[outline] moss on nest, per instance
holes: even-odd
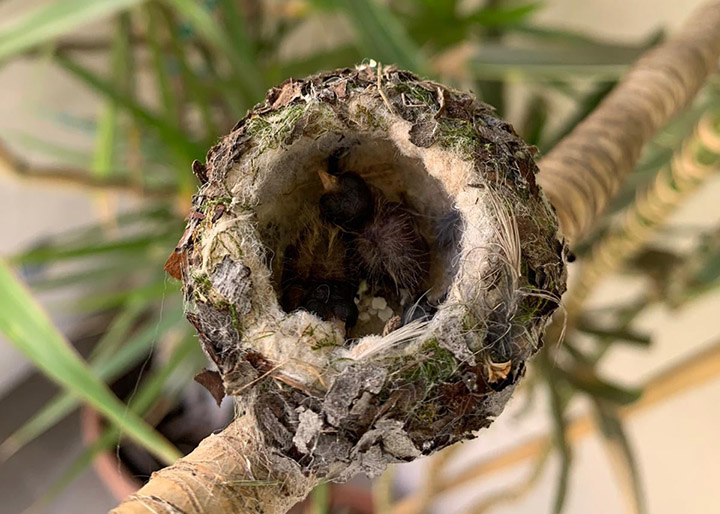
[[[244,409],[254,412],[270,445],[314,474],[342,480],[359,471],[377,473],[386,463],[416,458],[473,435],[502,411],[524,369],[526,361],[539,347],[541,334],[565,287],[564,244],[559,238],[556,218],[535,183],[534,153],[492,109],[470,95],[395,69],[361,66],[288,81],[269,91],[264,103],[253,110],[209,153],[201,175],[208,178],[194,199],[194,211],[177,251],[185,265],[184,277],[188,314],[200,333],[202,344],[222,375],[227,391],[235,392]],[[315,170],[337,149],[345,150],[347,165],[388,196],[403,199],[417,214],[432,251],[431,283],[426,294],[437,310],[432,318],[410,323],[386,335],[368,334],[357,340],[347,340],[334,326],[305,311],[283,312],[279,304],[279,266],[284,250],[307,221],[307,211],[317,205],[320,189]],[[304,419],[323,420],[320,430],[302,425]],[[252,377],[267,376],[254,386]]]
[[[437,127],[438,134],[437,139],[440,146],[445,149],[461,156],[465,159],[472,159],[476,152],[476,148],[480,140],[479,136],[473,125],[470,121],[459,119],[443,119],[438,122]],[[490,150],[491,143],[485,143],[486,150]]]

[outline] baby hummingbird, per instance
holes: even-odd
[[[378,189],[370,186],[359,174],[349,171],[331,173],[322,169],[318,172],[325,192],[320,199],[320,210],[322,218],[339,228],[346,234],[354,257],[370,283],[380,287],[389,286],[397,292],[404,289],[414,297],[429,275],[430,257],[429,245],[419,230],[414,214],[403,204],[391,201]]]
[[[284,257],[281,284],[282,290],[281,305],[286,312],[303,309],[316,314],[325,320],[335,321],[349,329],[356,323],[358,314],[354,299],[358,284],[358,276],[349,264],[347,245],[342,237],[339,229],[322,220],[315,214],[293,243],[286,248]]]

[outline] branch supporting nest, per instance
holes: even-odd
[[[582,237],[618,190],[625,176],[632,171],[643,147],[660,128],[691,102],[710,74],[716,71],[720,54],[720,2],[713,1],[698,9],[677,34],[640,59],[619,85],[612,91],[599,107],[541,161],[538,181],[558,213],[562,231],[569,240],[575,241]]]
[[[714,111],[703,116],[691,135],[685,140],[668,165],[660,170],[650,185],[637,193],[635,201],[620,217],[620,222],[595,244],[588,259],[581,263],[578,278],[563,299],[569,318],[578,316],[587,297],[602,278],[619,270],[624,263],[635,255],[653,236],[657,228],[711,175],[720,171],[720,136],[714,128],[718,121],[718,112]]]
[[[284,513],[293,505],[304,498],[319,481],[312,475],[304,476],[296,463],[275,455],[265,458],[258,458],[269,454],[269,449],[263,446],[263,437],[259,434],[255,420],[250,416],[241,416],[220,434],[209,436],[191,453],[171,466],[153,474],[148,483],[111,512],[111,514],[144,514],[148,512],[198,514],[205,513],[274,514]]]

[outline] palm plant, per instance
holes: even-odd
[[[86,363],[80,359],[5,265],[0,269],[0,329],[64,390],[0,446],[0,453],[6,459],[85,401],[108,419],[107,432],[79,458],[63,485],[99,452],[116,444],[119,429],[168,464],[181,454],[141,418],[163,397],[175,396],[204,361],[188,324],[180,322],[183,307],[178,284],[165,278],[162,264],[182,234],[182,221],[197,185],[189,169],[273,85],[289,77],[347,65],[369,57],[473,90],[503,113],[506,90],[517,77],[534,88],[517,128],[528,143],[538,146],[543,154],[539,179],[556,209],[580,264],[581,276],[564,301],[568,318],[562,345],[558,327],[550,327],[545,347],[533,362],[526,388],[528,396],[545,387],[550,397],[553,434],[535,442],[522,458],[536,457],[536,470],[527,483],[539,476],[551,450],[563,459],[554,508],[559,513],[566,497],[573,441],[588,431],[593,418],[617,460],[634,512],[644,511],[642,489],[623,424],[624,417],[663,395],[662,385],[692,372],[695,361],[641,390],[616,384],[598,374],[598,363],[615,344],[650,345],[651,337],[633,330],[633,320],[657,302],[679,305],[713,289],[719,282],[717,229],[701,236],[696,252],[658,255],[649,241],[665,219],[717,167],[720,93],[712,80],[692,107],[668,125],[668,119],[693,98],[711,69],[684,58],[683,44],[702,50],[702,63],[717,61],[717,32],[706,27],[717,19],[717,4],[699,26],[636,69],[609,98],[608,94],[644,49],[664,38],[656,33],[638,46],[622,46],[536,25],[532,19],[541,4],[493,1],[465,11],[454,0],[413,2],[356,0],[290,2],[170,0],[76,0],[48,3],[24,13],[0,29],[0,61],[46,59],[103,100],[102,114],[91,123],[92,153],[76,152],[38,134],[1,134],[0,159],[21,180],[52,181],[92,192],[100,205],[107,205],[116,194],[141,199],[140,208],[42,244],[10,259],[9,264],[21,267],[34,290],[80,286],[87,289],[79,305],[88,313],[106,312],[112,320]],[[585,307],[585,300],[600,278],[619,269],[663,277],[634,304],[614,306],[602,318]],[[105,386],[145,359],[157,340],[168,346],[170,355],[153,373],[126,407]],[[433,498],[482,475],[493,463],[480,463],[390,507],[382,478],[378,483],[378,502],[397,512],[418,511]],[[549,123],[549,99],[558,94],[573,98],[574,110],[558,128]],[[641,79],[658,69],[681,67],[686,81],[649,86]],[[570,420],[567,413],[572,396],[585,395],[592,400],[593,416]],[[325,45],[307,42],[307,35],[322,26],[334,27],[335,40]],[[49,154],[56,165],[43,168],[17,156],[29,151]],[[111,37],[77,38],[79,29],[100,22]],[[567,160],[587,163],[587,190],[580,186]],[[523,483],[476,506],[476,511],[528,489]],[[453,448],[435,457],[430,470],[440,477]],[[70,262],[75,271],[33,272],[33,268]],[[85,63],[89,55],[102,55],[110,66],[102,72]],[[639,149],[664,125],[637,165]],[[638,103],[638,83],[652,104]],[[149,76],[152,84],[150,94],[139,85]],[[582,336],[592,338],[590,348],[579,343]],[[717,350],[702,358],[720,359]],[[579,82],[592,84],[580,93]],[[630,181],[621,181],[634,168]]]

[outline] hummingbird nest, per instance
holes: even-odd
[[[188,319],[196,326],[203,349],[217,368],[198,377],[218,397],[233,395],[244,413],[255,418],[271,455],[316,476],[342,480],[358,472],[376,475],[389,463],[412,460],[473,436],[500,414],[525,370],[526,361],[541,347],[541,335],[565,288],[564,246],[555,214],[536,184],[534,153],[491,108],[473,97],[403,71],[372,65],[323,73],[300,80],[290,79],[275,88],[208,153],[207,163],[192,166],[202,185],[194,200],[186,231],[168,263],[168,271],[183,279]],[[340,151],[342,167],[354,171],[379,192],[411,209],[430,250],[428,277],[421,295],[409,306],[399,293],[368,301],[357,299],[364,321],[363,306],[373,304],[376,312],[400,316],[392,327],[362,322],[349,331],[302,308],[288,313],[281,308],[283,263],[287,249],[313,219],[323,190],[317,171]],[[425,316],[407,315],[423,304]]]

